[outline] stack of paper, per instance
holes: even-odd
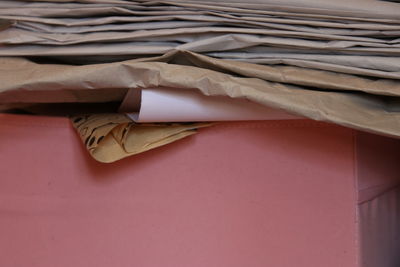
[[[142,102],[137,121],[201,121],[269,118],[268,112],[271,108],[283,111],[277,118],[295,118],[288,114],[326,121],[362,130],[400,138],[400,4],[387,1],[367,0],[326,1],[306,0],[255,0],[245,3],[238,1],[127,1],[123,0],[81,1],[0,1],[0,57],[0,104],[15,105],[38,103],[79,103]],[[261,114],[250,117],[243,112],[224,114],[217,109],[232,110],[224,104],[231,98],[241,98],[240,108],[248,110],[257,109]],[[196,94],[197,108],[189,107],[190,111],[197,110],[205,113],[182,112],[189,101],[181,95]],[[172,98],[175,108],[161,109],[157,102]],[[143,91],[142,98],[128,99],[127,91]],[[205,110],[206,102],[202,98],[208,98],[217,107]],[[152,90],[156,90],[158,94],[177,93],[160,98]],[[214,111],[219,114],[210,116]]]
[[[80,62],[109,61],[118,58],[132,58],[160,54],[177,49],[209,54],[216,57],[235,59],[264,64],[282,64],[333,70],[348,73],[363,74],[362,69],[371,70],[371,74],[380,77],[379,71],[389,72],[398,71],[399,53],[400,9],[399,4],[380,1],[366,0],[334,1],[292,0],[278,1],[268,0],[240,3],[194,1],[73,1],[52,1],[1,1],[0,18],[14,24],[0,35],[0,55],[14,56],[95,56],[96,58],[80,58]],[[386,61],[387,56],[393,57]]]

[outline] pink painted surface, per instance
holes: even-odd
[[[200,134],[161,148],[111,164],[99,164],[89,157],[66,119],[22,116],[0,115],[0,266],[81,267],[132,266],[151,267],[168,266],[213,267],[257,266],[291,267],[295,266],[354,267],[357,260],[356,189],[353,139],[354,131],[345,128],[304,120],[273,122],[230,123],[202,130]]]
[[[398,186],[384,193],[383,193],[371,200],[363,203],[359,205],[358,212],[361,218],[359,226],[360,236],[360,261],[362,267],[400,267],[400,187]]]
[[[397,186],[400,184],[400,139],[396,139],[360,132],[358,132],[356,142],[356,157],[357,165],[358,187],[359,194],[357,202],[362,203],[366,201],[372,200],[376,197]]]

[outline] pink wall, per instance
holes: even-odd
[[[165,267],[192,266],[227,267],[258,266],[291,267],[295,266],[354,267],[358,259],[356,213],[357,199],[354,154],[354,131],[346,128],[306,120],[229,123],[203,130],[197,135],[164,147],[111,164],[99,164],[88,156],[67,119],[5,115],[0,115],[0,254],[0,266],[25,266],[56,267],[82,266],[87,267],[118,266]]]

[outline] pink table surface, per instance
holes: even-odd
[[[199,134],[164,147],[111,164],[101,164],[90,158],[67,119],[8,115],[0,115],[0,266],[80,267],[139,266],[143,267],[168,266],[230,267],[257,266],[291,267],[296,266],[355,267],[358,259],[357,232],[357,180],[355,175],[354,146],[355,131],[345,128],[306,120],[229,123],[202,130]]]

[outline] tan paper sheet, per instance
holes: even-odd
[[[127,6],[162,5],[180,6],[200,9],[204,8],[208,9],[212,8],[232,12],[239,10],[248,10],[250,14],[252,9],[261,12],[288,12],[302,14],[324,17],[335,16],[342,17],[344,16],[353,17],[353,19],[362,18],[372,20],[390,21],[399,19],[400,9],[398,5],[387,1],[369,0],[338,0],[333,2],[326,0],[262,0],[252,0],[245,3],[241,0],[221,1],[190,1],[186,0],[170,1],[138,1],[100,0],[98,1],[76,1],[74,2],[87,3],[118,4]],[[61,2],[68,3],[68,0],[45,0],[48,2],[60,3]],[[43,2],[41,1],[33,1],[36,2]]]
[[[115,31],[99,32],[80,34],[73,33],[67,34],[35,32],[14,28],[3,31],[0,35],[0,44],[29,44],[62,45],[96,42],[110,42],[147,41],[167,40],[172,41],[178,40],[188,42],[195,42],[196,40],[209,39],[221,36],[232,35],[234,40],[235,36],[243,39],[247,46],[254,45],[251,40],[259,40],[268,44],[269,42],[275,45],[283,45],[302,46],[309,45],[311,48],[316,46],[321,47],[320,43],[324,43],[324,48],[333,48],[337,47],[344,48],[353,46],[376,47],[400,47],[396,42],[366,37],[359,37],[300,32],[275,30],[270,30],[247,28],[223,27],[191,27],[189,28],[157,29],[153,30],[125,32]],[[287,39],[279,39],[284,36]],[[325,43],[323,41],[330,41]]]
[[[282,109],[292,114],[296,114],[317,120],[327,121],[354,128],[386,135],[400,137],[400,102],[398,97],[390,97],[386,95],[396,93],[397,84],[393,91],[375,90],[373,95],[355,91],[322,91],[318,88],[313,88],[269,81],[264,79],[265,71],[257,65],[227,62],[219,59],[213,59],[183,51],[174,51],[166,56],[146,60],[168,61],[172,63],[154,62],[140,62],[146,59],[94,65],[76,66],[36,64],[23,59],[15,58],[1,58],[2,69],[18,69],[19,77],[14,79],[0,70],[0,78],[3,82],[0,86],[1,92],[21,90],[23,88],[31,90],[57,90],[67,87],[71,90],[96,89],[142,88],[155,87],[170,87],[184,89],[197,89],[205,95],[225,95],[236,98],[244,98],[274,108]],[[212,65],[225,73],[193,66],[170,64],[179,61],[186,64],[198,65]],[[313,79],[321,83],[322,79],[317,73]],[[0,102],[4,94],[0,93]]]
[[[221,18],[215,19],[215,17],[209,16],[203,16],[198,19],[192,19],[193,16],[189,16],[192,18],[167,21],[130,22],[126,22],[115,24],[111,23],[99,25],[67,26],[59,25],[50,25],[45,23],[24,21],[19,20],[14,26],[16,28],[28,30],[35,32],[56,33],[86,33],[106,31],[123,31],[147,29],[160,29],[186,27],[208,27],[212,26],[219,27],[235,26],[236,27],[259,28],[267,30],[286,30],[298,32],[350,36],[364,36],[383,37],[398,36],[399,30],[377,30],[332,28],[307,26],[286,24],[274,23],[257,22],[239,19],[231,19]],[[148,23],[148,28],[143,27]]]
[[[400,71],[400,57],[365,56],[341,55],[337,55],[294,53],[255,53],[226,52],[208,53],[208,55],[212,57],[224,58],[228,58],[236,60],[285,60],[289,59],[294,60],[301,60],[318,62],[359,68],[392,72]]]
[[[166,123],[136,124],[122,114],[95,114],[91,115],[84,115],[72,117],[71,119],[73,123],[88,151],[95,160],[105,163],[109,163],[133,155],[144,152],[157,147],[165,145],[191,135],[195,134],[198,128],[210,126],[212,124],[204,123]]]
[[[59,26],[54,26],[45,24],[28,22],[19,22],[14,27],[34,32],[55,33],[59,34],[62,33],[88,33],[99,32],[126,31],[149,30],[161,29],[180,28],[198,27],[202,27],[219,26],[214,22],[190,21],[164,21],[162,22],[139,22],[135,23],[113,24],[109,24],[89,26],[79,26],[75,27]]]
[[[121,16],[116,12],[107,13],[102,16],[98,16],[92,17],[88,16],[76,17],[76,12],[71,12],[73,16],[69,17],[64,12],[62,17],[46,17],[23,15],[18,15],[19,12],[3,12],[0,16],[2,18],[30,22],[35,22],[52,25],[76,26],[103,25],[111,23],[144,22],[149,21],[186,20],[216,22],[222,22],[262,26],[274,28],[287,27],[283,29],[295,29],[295,27],[306,26],[311,30],[313,26],[315,31],[319,28],[326,30],[338,29],[347,30],[377,30],[382,31],[399,30],[400,24],[399,20],[390,21],[391,24],[371,21],[353,21],[357,17],[338,17],[334,19],[326,18],[307,18],[297,17],[298,13],[273,13],[258,10],[244,9],[239,9],[234,12],[227,12],[223,10],[215,9],[215,6],[204,6],[199,9],[198,8],[179,11],[153,11],[148,7],[144,7],[140,14],[133,14],[133,16]],[[297,28],[305,30],[308,28]],[[110,9],[114,11],[120,9]],[[30,11],[28,9],[25,13]]]
[[[359,75],[370,78],[400,79],[400,71],[384,71],[376,70],[365,68],[348,66],[329,63],[313,61],[293,59],[277,59],[259,58],[261,59],[252,58],[248,59],[244,58],[239,59],[237,58],[231,58],[227,57],[222,59],[240,61],[257,64],[272,65],[281,65],[294,66],[304,68],[329,71],[338,73]]]
[[[326,16],[346,16],[363,18],[376,19],[398,20],[400,17],[400,7],[398,4],[385,1],[373,0],[338,0],[334,1],[326,0],[260,0],[254,0],[243,3],[242,0],[230,0],[229,2],[222,0],[212,2],[210,1],[196,1],[181,0],[177,1],[168,1],[175,5],[189,7],[206,8],[212,5],[214,9],[218,6],[223,10],[230,11],[234,11],[235,8],[240,9],[267,11],[315,14]]]
[[[371,55],[400,56],[400,44],[392,45],[361,42],[343,41],[335,41],[331,42],[272,37],[260,37],[242,34],[226,34],[224,35],[202,39],[188,43],[182,44],[178,42],[147,42],[141,41],[117,43],[108,44],[104,42],[96,43],[59,46],[49,45],[0,46],[0,56],[50,56],[58,55],[62,56],[77,55],[127,55],[162,54],[174,49],[183,50],[189,50],[195,52],[202,53],[222,51],[239,49],[244,52],[252,52],[265,53],[276,48],[280,48],[285,49],[289,48],[293,51],[297,51],[302,52],[310,50],[321,53],[333,53],[357,55]],[[26,37],[24,41],[29,42]],[[33,37],[32,41],[36,40]]]

